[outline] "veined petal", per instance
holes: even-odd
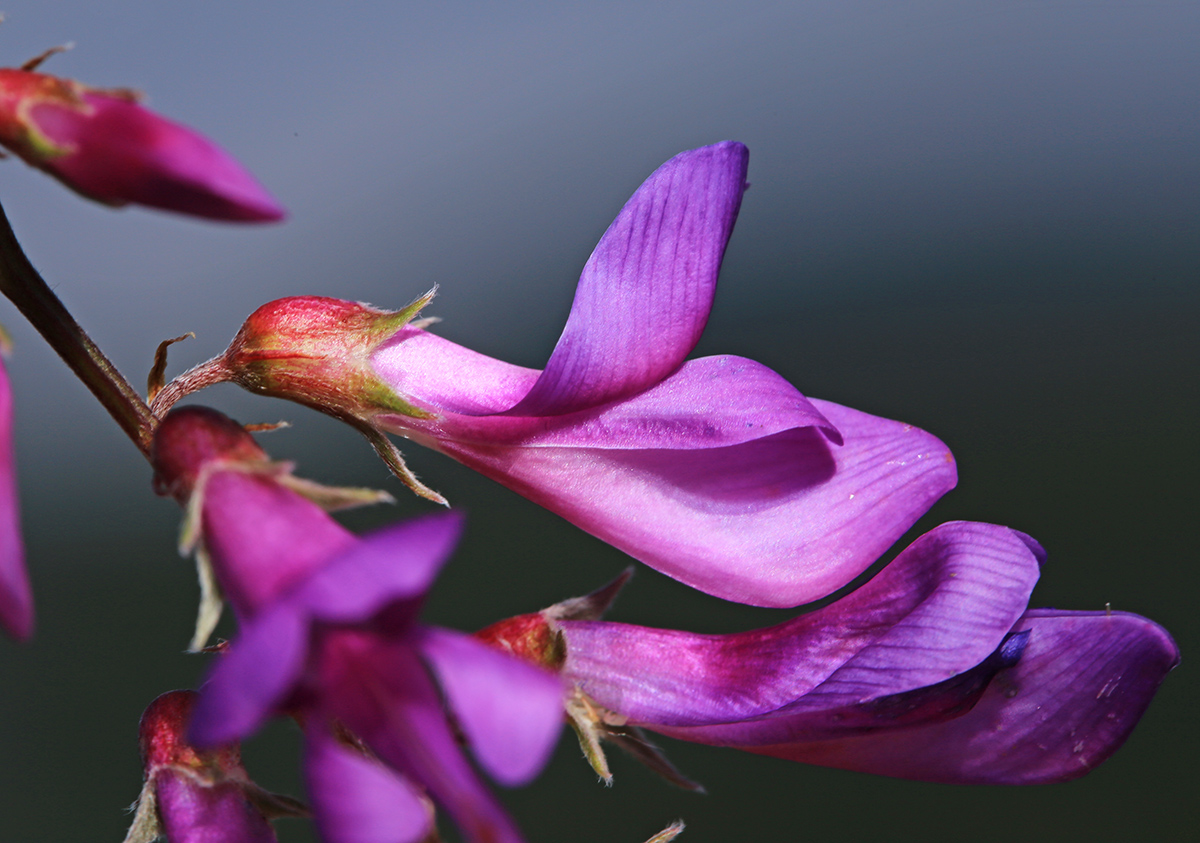
[[[565,329],[536,385],[512,411],[515,415],[549,415],[574,411],[631,395],[657,383],[678,367],[697,342],[710,313],[720,264],[739,209],[745,185],[748,152],[742,144],[728,141],[679,154],[658,168],[632,196],[602,238],[584,268]]]
[[[665,727],[695,727],[784,714],[836,709],[933,685],[975,667],[995,651],[1024,610],[1038,575],[1038,560],[1019,533],[1004,527],[968,522],[946,523],[918,539],[869,582],[835,603],[770,628],[732,635],[706,635],[593,621],[561,621],[567,652],[564,674],[601,705],[627,718],[630,723],[676,734]]]
[[[417,518],[388,527],[363,537],[338,557],[330,561],[284,599],[292,605],[300,607],[313,619],[329,623],[348,624],[366,620],[389,604],[406,600],[419,601],[427,591],[456,544],[462,529],[462,518],[456,511]]]
[[[306,729],[304,772],[315,821],[322,838],[329,843],[415,843],[425,839],[433,827],[432,807],[407,780],[388,767],[338,743],[321,726]]]
[[[233,781],[212,785],[202,784],[183,770],[163,768],[155,772],[155,796],[164,837],[172,843],[276,843],[277,839],[269,823],[258,809],[249,803],[241,786]]]
[[[546,763],[562,728],[563,684],[559,676],[533,666],[464,634],[437,628],[424,628],[416,645],[429,662],[445,694],[456,721],[462,729],[477,760],[497,781],[510,786],[522,785],[532,779]]]
[[[290,604],[283,604],[262,612],[244,625],[237,640],[217,663],[199,694],[189,731],[188,742],[200,747],[211,747],[237,740],[255,731],[287,696],[302,675],[309,649],[310,626],[307,618]]]
[[[34,620],[33,598],[25,562],[19,520],[18,497],[12,441],[12,418],[13,410],[10,384],[4,363],[0,360],[0,627],[17,639],[27,639],[32,632]]]
[[[652,567],[695,588],[722,598],[755,605],[787,607],[818,599],[843,586],[869,566],[957,481],[954,463],[946,446],[923,430],[815,399],[812,406],[840,432],[846,444],[835,448],[814,428],[794,429],[728,447],[697,450],[487,446],[444,439],[427,443],[543,506]]]
[[[768,746],[742,746],[750,751],[815,764],[911,779],[956,783],[1001,784],[1034,784],[1070,780],[1088,772],[1119,748],[1140,718],[1167,672],[1178,663],[1178,650],[1166,631],[1146,618],[1126,613],[1032,610],[1014,628],[1029,631],[1027,647],[1017,666],[998,673],[977,705],[961,717],[940,724],[836,740]]]

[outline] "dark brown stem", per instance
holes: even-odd
[[[9,298],[95,396],[144,455],[148,457],[156,421],[145,401],[104,355],[73,318],[32,265],[20,247],[2,206],[0,206],[0,291]]]

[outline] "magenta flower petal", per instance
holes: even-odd
[[[235,470],[213,470],[203,488],[203,540],[216,569],[226,596],[243,619],[272,603],[280,595],[302,582],[329,559],[356,546],[356,537],[327,515],[315,504],[280,486],[273,478]]]
[[[415,650],[406,646],[382,646],[360,651],[358,659],[342,658],[329,662],[330,673],[326,677],[327,689],[343,688],[343,693],[327,693],[324,705],[325,713],[343,722],[385,762],[409,778],[422,783],[439,805],[444,807],[469,841],[476,843],[521,843],[522,837],[511,820],[479,780],[461,752],[446,717],[439,694]]]
[[[725,448],[628,450],[588,447],[489,447],[446,439],[435,446],[654,568],[689,585],[722,598],[755,605],[786,607],[817,599],[841,587],[868,567],[956,482],[955,464],[946,446],[925,431],[826,402],[812,404],[846,438],[843,447],[834,447],[812,427],[790,430]]]
[[[183,770],[166,768],[156,772],[155,781],[159,814],[165,836],[170,843],[276,843],[277,839],[269,823],[258,810],[249,803],[242,788],[231,782],[210,786],[201,786]]]
[[[535,776],[546,763],[560,733],[564,688],[559,676],[532,666],[464,634],[432,627],[423,628],[417,647],[430,664],[476,759],[497,781],[510,786],[525,784]]]
[[[754,361],[736,356],[712,356],[686,362],[671,377],[633,397],[586,410],[549,417],[496,414],[477,416],[449,412],[425,426],[430,433],[459,442],[528,447],[581,447],[614,450],[700,450],[740,444],[786,430],[815,427],[838,446],[843,440],[833,424],[806,398],[776,372]],[[401,420],[385,415],[380,420],[385,423]],[[456,390],[449,376],[443,383]],[[444,394],[438,396],[440,406],[445,406]]]
[[[5,366],[0,359],[0,626],[10,635],[20,640],[26,639],[33,633],[34,611],[32,592],[25,564],[19,519],[18,495],[12,439],[13,423],[13,407],[10,383]]]
[[[512,411],[518,415],[553,415],[590,407],[631,395],[659,382],[679,366],[694,347],[708,319],[722,257],[740,207],[749,153],[742,144],[729,141],[679,154],[657,169],[632,196],[604,235],[583,269],[565,330],[536,385]]]
[[[931,726],[866,735],[840,740],[745,748],[761,753],[821,765],[905,778],[954,783],[1001,784],[1034,784],[1070,780],[1088,772],[1118,750],[1140,718],[1167,672],[1178,663],[1178,650],[1168,634],[1159,626],[1137,614],[1032,610],[1014,628],[1030,632],[1026,649],[1018,665],[997,675],[978,704],[962,717]]]
[[[564,673],[598,703],[640,725],[675,735],[675,728],[737,723],[755,717],[847,706],[936,684],[978,665],[995,650],[1023,612],[1038,575],[1038,561],[1019,533],[1004,527],[970,522],[946,523],[918,539],[869,582],[837,602],[774,627],[733,635],[705,635],[603,622],[561,621],[568,651]],[[705,740],[709,732],[691,727],[687,739]],[[715,743],[724,733],[718,728],[713,733]]]
[[[132,93],[92,89],[72,80],[22,70],[0,69],[0,143],[80,194],[109,205],[137,204],[213,219],[238,222],[276,221],[284,218],[284,210],[236,160],[206,138],[135,103]]]
[[[275,712],[301,675],[307,657],[310,633],[308,619],[291,605],[285,603],[265,611],[243,626],[236,641],[216,664],[196,704],[188,735],[189,741],[199,747],[210,747],[234,741],[252,733]]]
[[[306,733],[304,771],[315,822],[325,843],[416,843],[426,838],[433,828],[432,807],[408,781],[385,766],[339,744],[322,729],[309,729]]]

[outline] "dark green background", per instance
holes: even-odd
[[[806,393],[917,424],[944,438],[959,459],[960,483],[911,534],[956,517],[1004,523],[1035,535],[1051,552],[1034,604],[1139,611],[1172,630],[1185,655],[1125,748],[1082,781],[1020,790],[896,782],[664,740],[672,759],[709,788],[706,797],[677,792],[618,756],[615,787],[603,789],[565,736],[553,764],[533,786],[504,796],[532,841],[638,843],[677,816],[690,823],[684,841],[921,839],[1003,841],[1190,840],[1196,826],[1197,582],[1195,556],[1200,287],[1200,109],[1195,108],[1200,12],[1190,3],[749,3],[736,12],[719,3],[479,4],[40,2],[10,0],[0,46],[9,65],[66,39],[80,46],[47,68],[101,85],[140,85],[162,112],[202,128],[239,155],[294,212],[288,225],[249,231],[85,204],[14,161],[0,165],[0,195],[34,262],[122,368],[139,382],[158,340],[194,329],[199,339],[174,349],[172,373],[219,350],[246,314],[274,296],[315,292],[399,307],[438,281],[443,335],[510,361],[540,366],[558,337],[582,262],[625,198],[652,169],[675,152],[731,136],[751,146],[750,182],[709,327],[696,353],[739,353],[773,366]],[[149,472],[134,450],[10,307],[0,317],[16,336],[17,437],[28,549],[39,609],[37,640],[23,647],[0,641],[0,840],[119,842],[140,783],[135,724],[158,692],[197,684],[205,660],[183,655],[196,602],[192,567],[173,552],[179,512],[149,492]],[[469,534],[429,602],[429,620],[468,630],[593,588],[628,564],[621,554],[440,456],[406,447],[419,475],[470,512]],[[359,529],[431,509],[402,493],[354,433],[308,411],[218,387],[202,398],[248,422],[290,418],[296,426],[264,442],[316,480],[387,486],[400,504],[348,518]],[[613,618],[710,632],[752,628],[790,616],[709,599],[640,566]],[[297,792],[295,733],[281,723],[245,746],[249,769],[265,786]],[[283,841],[309,840],[302,823],[282,824]]]

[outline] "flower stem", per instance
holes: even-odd
[[[32,265],[18,243],[4,210],[0,204],[0,289],[15,305],[95,396],[144,455],[149,455],[156,420],[145,401],[81,328]]]

